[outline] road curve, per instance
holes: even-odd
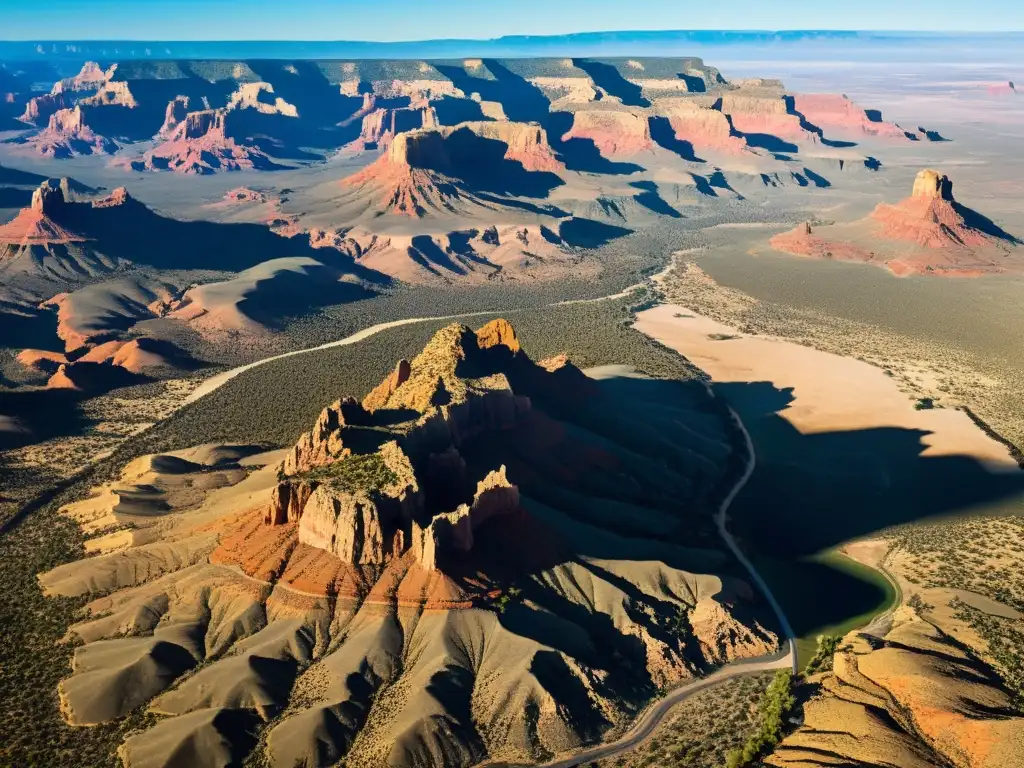
[[[610,758],[631,750],[650,737],[665,717],[674,707],[693,695],[735,677],[778,669],[787,669],[797,673],[797,649],[792,629],[780,605],[763,579],[736,543],[726,525],[728,509],[753,473],[756,463],[754,448],[749,434],[737,413],[730,407],[729,412],[745,443],[748,459],[743,473],[722,502],[715,516],[716,527],[725,544],[748,572],[751,579],[761,591],[775,613],[785,641],[784,647],[774,655],[741,660],[725,665],[709,675],[675,688],[664,697],[651,704],[636,720],[629,730],[616,741],[593,746],[571,756],[540,764],[536,764],[535,768],[571,768],[600,759]],[[521,764],[513,764],[505,762],[487,762],[478,764],[477,768],[526,768]]]

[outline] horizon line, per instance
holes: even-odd
[[[1024,28],[1008,30],[979,29],[975,30],[915,29],[901,29],[897,28],[873,29],[819,28],[749,29],[700,28],[696,29],[615,29],[547,34],[514,34],[491,37],[413,38],[396,40],[269,38],[203,38],[183,39],[86,37],[78,38],[54,38],[32,37],[2,38],[0,44],[12,43],[59,44],[92,43],[156,43],[165,44],[188,43],[272,43],[392,45],[423,43],[492,43],[507,40],[539,40],[609,35],[695,35],[712,33],[727,36],[813,34],[850,35],[898,35],[964,37],[973,36],[1008,36],[1024,34]]]

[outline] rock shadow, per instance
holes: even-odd
[[[980,506],[1024,497],[1024,473],[990,473],[979,461],[967,456],[923,456],[925,431],[891,427],[802,434],[781,415],[793,400],[792,390],[779,389],[769,382],[713,384],[713,391],[731,404],[740,415],[755,444],[758,467],[730,510],[730,527],[742,545],[791,595],[783,604],[796,606],[790,618],[798,635],[860,615],[885,599],[881,589],[820,561],[821,554],[851,540],[866,537],[892,527],[969,513]]]
[[[562,139],[573,126],[573,114],[568,112],[552,112],[550,101],[539,88],[493,59],[486,59],[482,61],[493,77],[488,78],[471,75],[462,67],[442,64],[434,65],[440,73],[451,80],[457,88],[468,94],[477,93],[483,101],[497,101],[510,121],[538,123],[544,128],[553,151],[569,170],[606,174],[630,174],[643,169],[634,163],[612,161],[602,156],[592,140],[581,138]]]
[[[615,66],[587,59],[576,58],[572,60],[573,65],[587,73],[595,85],[628,106],[645,107],[651,106],[651,102],[643,97],[641,87],[624,78]]]
[[[668,118],[663,116],[653,116],[648,119],[651,139],[659,146],[676,154],[684,160],[701,163],[706,161],[696,156],[692,143],[677,138]]]

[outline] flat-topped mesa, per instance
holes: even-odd
[[[915,178],[911,194],[912,198],[940,199],[952,202],[954,200],[952,190],[952,182],[947,176],[930,169],[926,169],[919,172]]]
[[[562,138],[566,140],[577,138],[592,140],[603,157],[624,157],[653,149],[654,145],[651,134],[649,121],[646,116],[633,113],[607,110],[581,110],[574,113],[572,127]]]
[[[448,135],[459,130],[468,130],[481,138],[499,141],[507,145],[504,159],[519,162],[528,171],[554,171],[564,170],[564,166],[555,156],[551,148],[545,129],[536,123],[530,123],[493,120],[466,122],[448,129]]]
[[[881,115],[877,110],[867,111],[844,95],[838,94],[793,94],[790,98],[795,112],[802,116],[810,123],[818,128],[839,133],[858,133],[875,137],[889,139],[908,140],[906,132],[896,124],[882,120]]]
[[[709,108],[685,99],[665,99],[659,109],[667,118],[677,140],[687,142],[698,151],[710,151],[733,155],[745,154],[751,151],[745,140],[734,132],[727,116],[720,110]]]
[[[799,115],[793,114],[784,95],[770,90],[763,93],[745,93],[741,91],[726,91],[721,98],[720,108],[723,113],[728,115],[734,128],[744,134],[765,134],[781,139],[798,140],[814,142],[819,140],[819,136],[806,128]]]
[[[451,163],[444,145],[444,134],[439,129],[421,129],[397,134],[390,144],[385,157],[389,163],[397,167],[428,168],[444,171],[449,168]]]
[[[211,109],[187,113],[184,119],[175,129],[170,138],[175,141],[197,139],[209,136],[210,138],[225,139],[225,111]]]

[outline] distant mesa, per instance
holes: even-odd
[[[842,134],[857,134],[887,139],[900,140],[907,138],[903,129],[894,123],[884,121],[878,110],[865,110],[844,95],[828,94],[794,94],[792,98],[793,108],[811,124],[821,129]]]
[[[69,230],[53,219],[59,218],[65,204],[64,190],[45,182],[32,193],[31,206],[22,210],[14,220],[0,227],[0,263],[11,260],[18,250],[33,246],[50,246],[86,242],[86,238]]]
[[[1006,82],[990,84],[986,88],[988,94],[996,96],[1012,96],[1017,94],[1017,89],[1013,81],[1008,81]]]
[[[226,71],[226,63],[169,62],[161,74],[132,61],[104,69],[90,61],[77,76],[56,82],[50,92],[29,98],[20,120],[41,130],[15,139],[34,152],[54,157],[125,152],[117,147],[155,138],[157,145],[139,157],[121,157],[118,162],[135,170],[167,170],[193,174],[252,169],[275,170],[282,162],[318,160],[336,151],[384,151],[399,134],[489,122],[501,126],[492,132],[521,131],[513,139],[527,142],[509,154],[527,169],[555,171],[564,167],[583,172],[627,174],[639,170],[637,165],[613,161],[663,147],[694,163],[706,153],[780,159],[804,146],[827,142],[830,132],[861,138],[936,140],[934,131],[905,131],[841,96],[788,94],[779,80],[751,78],[728,81],[697,58],[604,61],[579,58],[523,61],[467,60],[458,65],[421,62],[326,62],[309,65],[236,62]],[[532,123],[546,133],[546,150],[535,149],[522,131],[508,126]]]
[[[98,134],[86,123],[85,114],[81,105],[77,105],[71,108],[60,108],[50,115],[45,129],[26,138],[18,138],[11,140],[22,144],[43,157],[66,158],[75,156],[99,154],[112,155],[118,150],[117,144],[108,138]]]
[[[655,148],[647,116],[623,111],[597,110],[592,111],[581,110],[574,113],[572,127],[562,138],[566,140],[578,138],[591,140],[604,157],[613,158],[629,157]]]
[[[171,105],[169,115],[161,131],[166,131],[166,140],[145,154],[141,159],[129,161],[128,165],[134,170],[166,170],[185,174],[204,175],[222,171],[237,171],[247,169],[272,170],[279,167],[263,152],[257,148],[240,144],[227,134],[227,125],[230,113],[226,110],[205,110],[187,113],[180,122],[175,122],[176,115]]]
[[[553,188],[564,183],[554,172],[563,167],[553,154],[544,129],[535,124],[500,122],[475,122],[456,126],[414,130],[398,134],[383,155],[360,172],[343,180],[343,185],[369,196],[368,202],[381,212],[421,217],[431,213],[452,213],[469,208],[495,208],[497,203],[479,197],[486,192],[515,196],[544,197]]]
[[[117,64],[104,71],[96,62],[86,62],[79,73],[73,77],[63,79],[54,84],[49,93],[29,99],[20,120],[30,125],[41,126],[46,125],[50,117],[59,110],[72,108],[79,101],[97,92],[115,73]]]
[[[879,264],[898,275],[931,274],[968,276],[1001,271],[1016,265],[1006,261],[1005,255],[1021,242],[980,214],[959,204],[954,198],[950,178],[931,169],[919,172],[914,181],[910,197],[896,204],[879,204],[867,218],[859,222],[819,227],[806,223],[789,232],[772,237],[770,243],[773,248],[790,254]]]

